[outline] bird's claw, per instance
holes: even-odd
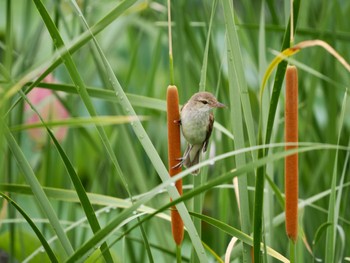
[[[174,120],[174,123],[180,125],[181,125],[181,119],[177,120]]]
[[[172,169],[176,169],[181,167],[183,164],[185,159],[181,157],[180,158],[176,158],[177,161],[179,161],[179,163],[173,166]]]

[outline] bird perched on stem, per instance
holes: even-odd
[[[186,104],[182,107],[180,121],[182,132],[184,137],[188,143],[186,150],[183,156],[180,160],[180,163],[175,166],[178,167],[183,165],[188,168],[199,163],[199,159],[201,152],[206,152],[208,144],[212,131],[214,122],[214,116],[210,109],[217,108],[223,108],[225,105],[217,101],[214,95],[208,92],[199,92],[194,94]],[[199,169],[192,172],[195,176],[199,173]]]

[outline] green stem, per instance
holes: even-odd
[[[295,263],[296,261],[295,262],[296,254],[296,242],[295,242],[291,239],[289,239],[290,256],[290,263]]]
[[[254,203],[254,225],[253,229],[254,237],[253,243],[254,247],[254,262],[259,263],[261,259],[260,256],[260,246],[262,234],[262,226],[263,210],[263,206],[264,188],[265,166],[260,166],[257,170],[256,175]],[[258,133],[258,139],[259,145],[263,145],[262,132],[262,122],[263,118],[261,105],[260,107],[260,113]],[[263,148],[258,151],[258,159],[263,158],[267,154]]]
[[[9,73],[10,77],[11,76],[11,72],[13,56],[13,43],[12,24],[12,1],[10,0],[7,1],[6,10],[6,15],[7,13],[6,20],[6,50],[4,56],[4,63],[5,67]]]
[[[182,261],[181,249],[181,245],[177,245],[176,248],[176,261],[177,263],[181,263]]]
[[[174,81],[174,69],[173,62],[173,58],[172,54],[169,53],[169,69],[170,73],[169,71],[170,77],[170,84],[174,85],[172,84],[176,83]]]
[[[202,194],[197,194],[199,195],[194,196],[193,201],[193,212],[195,213],[202,214]],[[202,185],[201,179],[202,181],[202,176],[200,175],[196,176],[193,176],[193,189],[196,189]],[[197,218],[193,218],[193,222],[198,234],[199,238],[201,238],[201,219]],[[198,258],[194,252],[192,255],[191,263],[192,262],[199,262],[198,259]]]
[[[12,0],[7,0],[6,7],[6,34],[5,40],[6,46],[4,54],[4,64],[5,68],[8,73],[8,79],[11,80],[12,72],[13,47],[12,18]],[[10,224],[9,231],[10,236],[9,253],[10,257],[9,258],[9,263],[15,262],[14,258],[15,256],[16,229],[16,224]],[[12,184],[14,179],[13,176],[15,173],[13,170],[14,160],[11,155],[7,155],[10,156],[7,163],[8,165],[8,182]],[[16,211],[11,205],[8,209],[9,217],[12,219],[16,217]],[[12,118],[8,118],[10,123]],[[9,197],[12,198],[12,196],[10,193]]]
[[[264,178],[265,170],[264,166],[262,166],[258,168],[256,178],[255,192],[254,217],[254,259],[256,263],[260,263],[260,247],[262,231],[263,202],[264,184]],[[263,158],[264,154],[263,155],[263,150],[259,150],[259,152],[258,159]]]

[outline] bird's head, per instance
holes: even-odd
[[[198,92],[193,95],[190,100],[191,104],[199,110],[204,111],[208,111],[214,108],[222,108],[226,107],[225,105],[217,101],[217,100],[214,95],[208,92]]]

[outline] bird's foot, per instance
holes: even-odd
[[[186,158],[181,157],[180,158],[176,158],[177,161],[179,161],[179,163],[170,168],[174,169],[181,168],[179,167],[183,166],[185,159]]]
[[[181,119],[177,120],[174,120],[174,123],[180,125],[181,125]]]

